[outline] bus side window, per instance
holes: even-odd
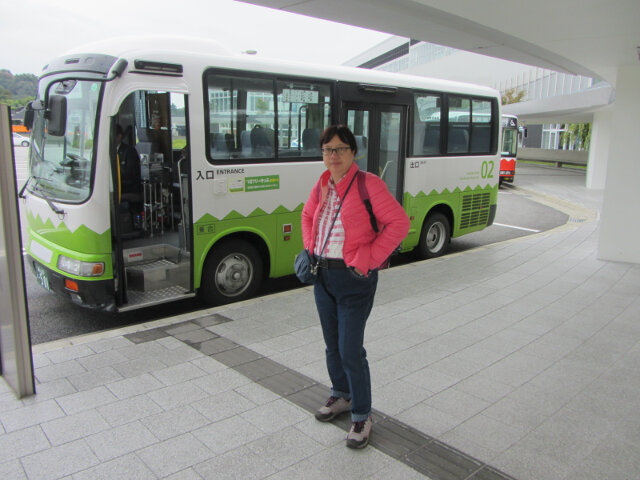
[[[315,128],[308,128],[303,131],[302,136],[302,147],[304,152],[308,154],[316,155],[320,155],[320,133],[319,129]]]
[[[448,153],[455,153],[468,152],[469,146],[469,136],[467,128],[463,127],[450,127],[449,132],[448,143],[448,147],[447,149]]]
[[[448,130],[447,153],[465,153],[469,152],[469,136],[471,120],[471,99],[465,97],[450,95],[448,101],[449,105],[448,120]]]
[[[489,124],[484,124],[478,125],[474,124],[472,127],[471,146],[470,152],[475,153],[488,153],[490,150],[490,137],[491,129]]]
[[[440,140],[442,104],[442,99],[440,95],[420,93],[416,93],[414,99],[413,113],[414,121],[412,146],[411,151],[413,156],[432,155],[440,154]]]
[[[440,125],[426,124],[425,127],[425,131],[423,147],[422,152],[425,155],[429,155],[438,154],[440,149]]]
[[[471,140],[470,153],[489,153],[491,148],[491,133],[492,105],[490,101],[482,100],[472,100],[471,133]]]
[[[211,133],[211,154],[213,158],[221,158],[225,159],[229,157],[230,147],[229,149],[230,139],[232,143],[232,139],[229,134],[217,133]]]

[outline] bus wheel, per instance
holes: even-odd
[[[261,258],[255,247],[247,241],[241,240],[226,241],[217,246],[209,254],[204,265],[201,284],[199,293],[202,300],[209,305],[218,305],[246,299],[254,295],[261,282],[263,266]]]
[[[417,250],[420,257],[424,259],[437,257],[443,255],[447,248],[450,238],[450,234],[451,230],[449,222],[446,216],[440,213],[433,213],[428,216],[423,225],[419,243]]]

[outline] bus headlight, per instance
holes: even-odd
[[[104,262],[84,262],[61,255],[58,258],[57,266],[61,270],[68,273],[79,276],[88,277],[101,276],[104,272]]]

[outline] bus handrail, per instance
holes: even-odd
[[[181,165],[185,157],[181,156],[177,163],[178,173],[180,200],[180,206],[182,226],[183,241],[183,245],[185,249],[187,248],[186,223],[184,208],[184,198],[183,191],[182,176]]]

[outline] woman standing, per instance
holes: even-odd
[[[326,361],[332,386],[329,399],[316,413],[316,419],[325,422],[344,412],[351,411],[352,426],[347,438],[347,447],[362,448],[368,444],[372,424],[371,413],[371,387],[369,367],[363,343],[366,322],[372,308],[378,279],[378,269],[407,235],[409,227],[409,220],[403,208],[389,192],[383,180],[372,174],[358,175],[359,168],[354,161],[357,150],[355,137],[347,126],[329,126],[323,133],[320,141],[324,162],[327,168],[313,188],[302,212],[303,245],[318,259],[318,280],[313,289],[326,347]],[[369,220],[369,215],[359,192],[357,182],[364,179],[379,231],[375,232]]]

